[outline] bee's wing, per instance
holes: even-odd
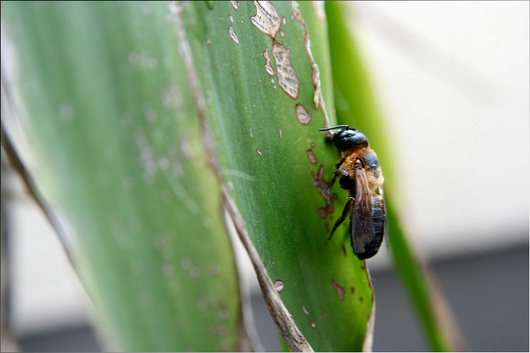
[[[365,251],[365,246],[373,240],[374,236],[374,225],[372,211],[372,193],[370,189],[366,172],[363,168],[355,168],[355,176],[356,192],[354,209],[353,214],[352,240],[354,251],[357,255],[363,254]]]

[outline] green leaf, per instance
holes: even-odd
[[[99,312],[103,326],[109,328],[117,349],[136,351],[193,351],[248,350],[241,332],[241,310],[237,277],[232,249],[219,209],[221,203],[219,185],[207,162],[206,151],[200,140],[200,122],[189,90],[174,22],[165,3],[97,2],[92,3],[2,2],[2,79],[19,119],[28,133],[31,151],[38,161],[32,169],[37,183],[61,217],[73,237],[75,264]]]
[[[178,4],[146,3],[2,3],[2,46],[19,60],[5,69],[5,79],[38,163],[32,169],[38,183],[73,235],[76,265],[102,317],[103,324],[110,329],[121,350],[246,350],[233,253],[221,219],[221,203],[252,257],[267,302],[284,340],[293,349],[332,351],[369,349],[373,319],[373,295],[365,263],[354,256],[347,237],[326,241],[348,195],[336,186],[329,203],[326,184],[340,155],[334,147],[326,144],[320,128],[334,122],[326,25],[319,5],[282,2],[202,2]]]
[[[436,292],[430,284],[431,279],[426,271],[425,266],[413,251],[404,231],[399,218],[397,199],[403,196],[399,194],[398,185],[395,181],[396,173],[392,158],[394,154],[382,119],[379,113],[372,89],[360,54],[355,41],[346,23],[349,10],[345,5],[339,2],[326,2],[326,13],[328,17],[329,29],[330,47],[335,94],[335,106],[337,110],[338,119],[341,124],[348,124],[363,131],[369,138],[371,147],[377,152],[385,177],[385,194],[387,211],[390,247],[396,266],[402,277],[407,287],[414,305],[421,319],[427,337],[433,350],[440,351],[445,351],[453,349],[451,340],[457,339],[451,332],[451,323],[445,320],[442,315],[436,308],[442,304],[441,294]]]
[[[338,206],[328,205],[325,198],[326,183],[340,155],[335,148],[324,144],[324,134],[317,130],[326,125],[322,107],[314,105],[321,97],[315,94],[313,58],[307,48],[326,48],[325,36],[311,37],[309,45],[304,21],[308,10],[304,8],[303,18],[295,5],[288,2],[259,3],[241,2],[237,8],[229,3],[219,1],[213,9],[184,2],[182,12],[178,11],[190,50],[188,74],[191,82],[197,85],[196,102],[204,109],[203,124],[212,162],[221,180],[234,217],[241,216],[240,235],[260,255],[254,266],[259,270],[261,261],[271,279],[282,287],[280,295],[294,322],[313,349],[320,351],[362,350],[372,307],[373,296],[365,264],[354,256],[350,244],[338,235],[328,243],[327,238],[347,196],[346,192],[336,189]],[[286,323],[281,320],[285,313],[273,306],[271,311],[290,349],[296,349]],[[262,280],[261,285],[267,300],[270,281]],[[307,18],[318,18],[308,14]]]

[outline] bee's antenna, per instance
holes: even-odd
[[[350,125],[336,125],[338,126],[329,127],[320,129],[317,131],[328,131],[330,130],[337,129],[341,128],[350,129],[349,126]]]

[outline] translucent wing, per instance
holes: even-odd
[[[375,192],[372,196],[373,207],[372,216],[374,227],[374,235],[372,239],[369,243],[365,244],[365,250],[363,254],[358,254],[359,259],[364,259],[369,258],[375,255],[378,251],[384,238],[387,238],[388,232],[387,227],[386,210],[382,193],[380,194],[375,194]],[[388,244],[388,238],[387,240],[387,246]]]
[[[365,248],[367,244],[371,243],[375,236],[374,229],[372,197],[372,193],[369,187],[368,178],[364,169],[359,166],[355,166],[355,178],[356,192],[352,223],[352,243],[355,253],[362,259],[365,252]]]

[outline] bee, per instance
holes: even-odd
[[[362,260],[370,258],[377,253],[384,237],[387,232],[387,226],[386,211],[382,186],[384,179],[380,165],[375,152],[369,146],[367,137],[361,132],[346,125],[340,125],[332,127],[324,128],[318,131],[326,131],[338,129],[335,133],[325,138],[327,143],[333,143],[343,155],[337,164],[330,181],[329,187],[330,189],[338,177],[340,187],[348,191],[349,195],[341,215],[335,224],[328,239],[329,241],[337,228],[350,216],[351,221],[350,226],[351,243],[355,254]]]

